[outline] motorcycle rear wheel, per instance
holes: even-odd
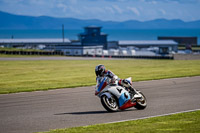
[[[101,97],[101,102],[104,108],[109,112],[114,112],[118,111],[118,105],[117,100],[113,97],[115,96],[111,96],[111,98],[109,98],[105,95],[104,95],[102,96]]]
[[[145,109],[147,105],[147,100],[143,93],[141,92],[137,92],[141,94],[142,98],[141,99],[137,99],[136,101],[136,105],[134,107],[139,110]]]

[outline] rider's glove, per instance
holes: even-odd
[[[124,79],[123,81],[122,79],[122,85],[127,88],[131,88],[129,87],[131,86],[128,81]]]
[[[124,79],[121,81],[125,84],[129,84],[127,80],[125,79]]]
[[[110,84],[111,83],[111,79],[109,78],[106,79],[107,84]]]

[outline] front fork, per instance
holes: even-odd
[[[139,93],[137,91],[132,85],[129,84],[130,87],[128,89],[131,96],[132,99],[134,95]]]

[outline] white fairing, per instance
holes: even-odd
[[[105,95],[109,98],[113,95],[116,97],[119,104],[119,107],[121,107],[125,104],[130,100],[130,95],[128,91],[122,87],[120,86],[115,85],[113,86],[107,85],[109,86],[107,86],[97,95],[101,98],[104,94]]]
[[[113,78],[115,80],[114,82],[115,86],[112,86],[108,85],[101,91],[102,92],[98,94],[99,98],[103,93],[108,92],[109,92],[114,95],[118,98],[122,95],[121,94],[128,92],[127,93],[129,92],[124,88],[120,86],[118,86],[118,76],[115,75]],[[103,78],[99,78],[97,81],[97,85],[96,85],[95,89],[97,92],[100,83],[105,79]],[[132,78],[130,77],[125,80],[127,80],[131,83],[129,84],[132,84],[132,80],[131,80]],[[109,83],[108,84],[110,83],[110,79],[108,77],[105,82]]]
[[[127,93],[129,92],[122,87],[120,86],[115,85],[117,86],[109,86],[109,85],[105,88],[104,89],[98,96],[101,97],[102,94],[106,92],[109,92],[114,95],[118,98],[122,95],[121,94],[128,92]]]

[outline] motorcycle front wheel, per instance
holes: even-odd
[[[101,97],[101,102],[104,108],[109,112],[114,112],[118,111],[118,106],[117,101],[112,95],[111,98],[109,98],[105,95],[104,95],[102,96]]]
[[[140,109],[138,110],[145,109],[147,105],[147,100],[143,93],[141,92],[137,92],[141,94],[142,98],[141,99],[137,99],[136,102],[135,108]]]

